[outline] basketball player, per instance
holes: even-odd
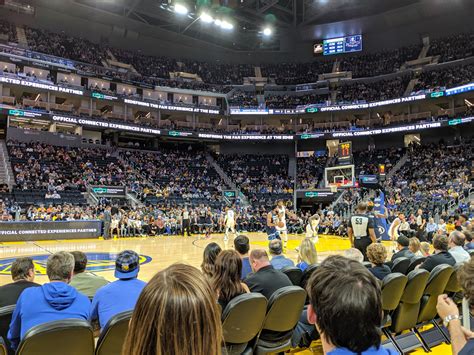
[[[398,239],[400,227],[406,222],[405,216],[403,213],[399,213],[397,218],[394,219],[389,228],[388,232],[389,236],[392,241],[396,241]]]
[[[228,238],[229,230],[236,236],[235,223],[235,213],[232,209],[227,206],[225,209],[226,212],[225,217],[225,229],[224,242],[228,242]]]
[[[277,228],[282,228],[284,225],[283,221],[280,220],[281,216],[279,213],[278,206],[274,206],[276,207],[269,212],[268,211],[267,218],[266,231],[268,236],[268,240],[279,239],[281,239],[279,229]]]
[[[290,218],[297,220],[299,220],[299,219],[296,214],[286,208],[285,204],[283,200],[278,200],[277,203],[277,211],[280,218],[280,221],[284,224],[280,227],[279,225],[275,226],[279,233],[280,237],[283,237],[284,248],[286,248],[287,243],[288,239],[288,234],[286,222],[286,215],[288,214]]]
[[[318,233],[319,229],[320,217],[318,213],[316,213],[308,219],[308,222],[306,228],[306,238],[311,238],[312,243],[317,243],[318,241]]]

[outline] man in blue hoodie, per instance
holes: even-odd
[[[71,253],[63,252],[59,252],[50,256],[47,261],[47,274],[50,282],[38,287],[33,287],[25,289],[21,294],[17,302],[16,307],[11,320],[8,336],[12,349],[16,349],[20,341],[28,330],[37,325],[53,321],[70,318],[82,319],[86,320],[89,318],[90,306],[90,302],[87,297],[77,292],[77,290],[68,284],[72,277],[74,266],[74,258]]]
[[[125,250],[118,254],[116,261],[115,277],[119,279],[98,289],[93,299],[90,318],[91,321],[99,320],[100,328],[103,329],[109,320],[111,318],[117,314],[129,310],[133,310],[140,294],[146,283],[137,279],[139,268],[139,255],[135,252],[131,250]]]

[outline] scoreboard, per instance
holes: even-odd
[[[329,55],[347,53],[354,52],[362,50],[362,35],[353,35],[351,36],[341,37],[323,40],[323,55]]]
[[[352,142],[348,141],[349,142],[343,142],[339,143],[338,150],[338,159],[340,163],[346,163],[351,160],[352,156]]]

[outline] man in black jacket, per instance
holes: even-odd
[[[436,235],[433,239],[433,246],[435,250],[434,254],[427,257],[423,263],[417,267],[424,269],[430,272],[437,266],[443,264],[447,264],[453,266],[455,265],[456,261],[452,255],[448,251],[448,238],[443,235]]]
[[[19,297],[23,290],[29,287],[33,287],[40,286],[39,284],[33,282],[35,277],[35,273],[34,269],[33,260],[28,257],[23,257],[21,258],[17,258],[13,263],[11,268],[11,272],[13,283],[7,284],[0,287],[0,307],[2,307],[16,304]]]
[[[248,275],[244,282],[249,288],[251,292],[261,293],[263,295],[268,299],[272,296],[274,292],[283,287],[292,286],[292,284],[288,277],[280,271],[273,268],[270,262],[267,252],[262,249],[255,249],[257,250],[252,250],[249,257],[251,266],[254,273]]]
[[[409,243],[410,241],[408,237],[402,235],[398,237],[397,241],[397,245],[398,251],[392,255],[391,261],[393,262],[396,259],[401,257],[405,257],[409,259],[413,258],[414,254],[409,250]]]

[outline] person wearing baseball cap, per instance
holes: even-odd
[[[415,256],[414,255],[409,249],[410,239],[407,237],[402,235],[397,238],[397,246],[398,252],[394,253],[391,259],[392,263],[395,259],[402,257],[405,257],[409,259],[410,259]]]
[[[115,276],[118,280],[102,287],[97,291],[92,301],[90,321],[98,320],[102,330],[105,326],[111,317],[119,313],[129,310],[133,310],[140,294],[146,283],[137,279],[140,267],[139,259],[139,255],[135,252],[131,250],[125,250],[118,254],[115,263]]]

